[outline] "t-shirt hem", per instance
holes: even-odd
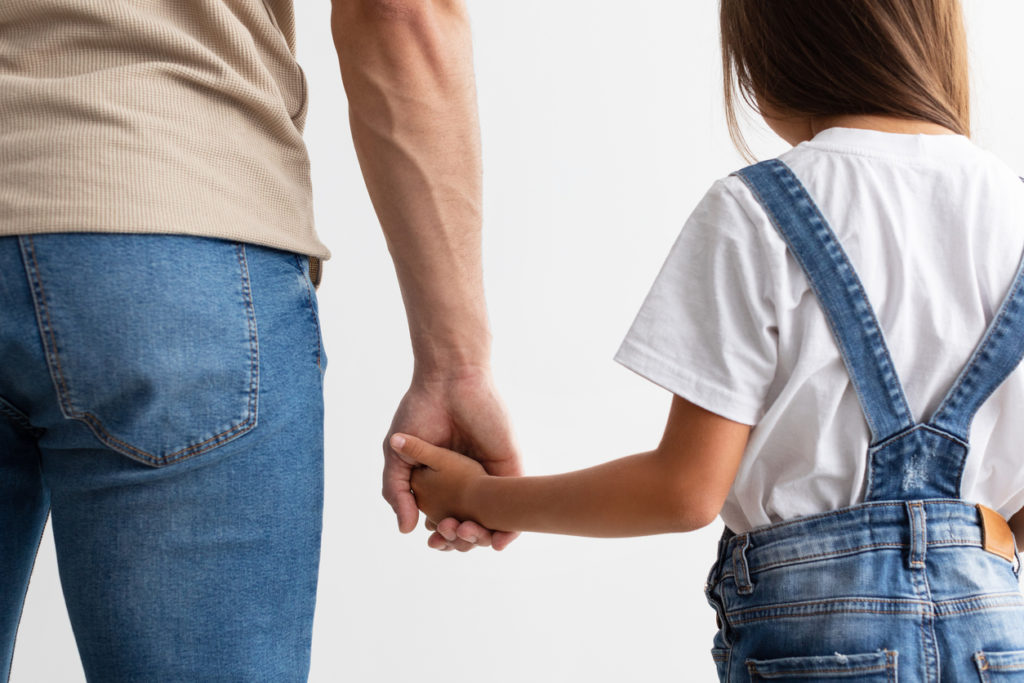
[[[729,388],[713,383],[705,376],[700,376],[682,369],[651,348],[626,339],[614,356],[615,361],[644,378],[700,407],[733,421],[753,426],[762,418],[762,406],[747,399]]]

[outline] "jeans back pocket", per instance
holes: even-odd
[[[798,681],[804,683],[811,680],[836,679],[849,682],[868,683],[897,682],[897,651],[881,650],[873,653],[843,655],[838,654],[823,656],[791,657],[766,660],[746,659],[746,665],[752,681],[772,681],[779,682]]]
[[[973,656],[982,683],[997,682],[1011,683],[1016,682],[1024,682],[1024,651],[989,652],[979,651]]]
[[[724,648],[713,648],[711,652],[718,676],[719,680],[723,681],[727,680],[728,665],[729,651]]]
[[[22,254],[33,294],[41,337],[63,417],[81,421],[110,449],[150,465],[161,466],[202,453],[245,434],[256,426],[259,383],[258,337],[244,244],[182,235],[63,233],[20,238]]]

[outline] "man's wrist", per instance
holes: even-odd
[[[413,340],[414,368],[414,379],[423,382],[447,382],[471,379],[490,374],[491,350],[491,336],[489,330],[485,328],[475,333],[466,332],[461,340],[442,344],[435,339],[425,340]]]
[[[432,365],[421,365],[418,360],[415,364],[412,379],[412,384],[421,387],[452,385],[462,383],[478,383],[491,381],[492,372],[489,360],[483,360],[475,363],[460,363]]]

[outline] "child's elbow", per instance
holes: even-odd
[[[686,520],[687,531],[694,531],[705,527],[711,524],[717,519],[721,509],[721,505],[716,506],[708,504],[692,509]]]
[[[697,530],[707,526],[716,520],[721,510],[723,501],[714,500],[708,496],[696,495],[692,492],[686,492],[677,496],[670,512],[674,532],[688,532]]]

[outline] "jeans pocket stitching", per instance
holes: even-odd
[[[817,674],[859,675],[864,674],[886,674],[887,679],[892,680],[896,670],[898,653],[894,650],[883,649],[875,652],[850,655],[815,656],[807,657],[790,657],[762,660],[747,657],[745,664],[751,679],[757,678],[766,679],[785,677],[807,677]],[[858,660],[857,664],[850,665],[850,659]]]
[[[34,243],[30,235],[19,238],[36,314],[47,362],[57,395],[61,412],[65,418],[77,420],[86,424],[98,439],[107,446],[127,456],[151,465],[168,465],[206,452],[249,431],[256,426],[258,419],[259,367],[259,344],[251,286],[244,243],[234,243],[240,269],[242,292],[246,310],[246,319],[249,331],[249,353],[250,371],[246,419],[199,443],[189,445],[163,456],[155,455],[117,438],[107,430],[96,416],[88,411],[77,410],[71,402],[69,389],[61,364],[56,335],[47,303]]]
[[[992,680],[992,672],[1017,672],[1024,671],[1024,651],[993,651],[979,650],[973,654],[972,658],[976,666],[980,679],[984,682]]]

